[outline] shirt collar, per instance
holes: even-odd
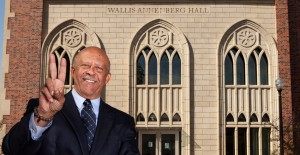
[[[75,89],[72,89],[72,94],[74,98],[75,102],[75,103],[80,113],[81,111],[82,110],[84,106],[83,103],[86,99],[87,98],[84,98],[77,93]],[[98,116],[100,104],[101,104],[101,101],[100,96],[99,98],[93,99],[91,101],[93,107],[93,111],[96,115],[97,116]]]

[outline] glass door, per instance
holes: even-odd
[[[142,155],[180,155],[179,147],[180,149],[179,136],[179,131],[152,131],[145,130],[147,131],[139,131],[139,148],[141,152]]]

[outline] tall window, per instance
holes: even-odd
[[[142,97],[146,90],[151,98],[145,103],[143,100],[138,101],[138,111],[137,118],[138,124],[153,123],[157,123],[161,124],[172,122],[176,123],[181,122],[180,101],[179,95],[181,87],[181,60],[178,51],[172,46],[164,50],[160,51],[156,51],[152,50],[148,45],[140,51],[136,60],[136,82],[138,89],[137,88],[138,93],[142,93],[138,97],[138,98]],[[171,101],[169,98],[170,91],[173,93],[171,107],[170,105]],[[157,105],[156,99],[157,97],[159,101],[159,105]],[[157,96],[159,91],[162,96]],[[147,104],[149,108],[145,109]]]
[[[247,155],[247,152],[250,152],[250,155],[259,155],[270,154],[270,127],[264,125],[270,120],[266,112],[268,109],[269,103],[264,99],[266,96],[270,88],[265,86],[269,86],[268,79],[269,74],[268,71],[268,61],[267,56],[263,49],[259,47],[249,51],[241,51],[238,47],[234,47],[226,53],[223,61],[224,63],[224,78],[226,97],[226,110],[227,108],[225,137],[226,141],[226,155],[233,155],[237,153],[240,155]],[[259,148],[263,148],[260,153]],[[244,99],[249,98],[249,101]]]
[[[186,155],[190,149],[191,145],[181,145],[183,141],[190,141],[190,118],[189,120],[190,112],[190,76],[188,71],[190,63],[189,60],[189,50],[186,38],[178,29],[171,24],[161,19],[157,19],[149,23],[139,30],[134,37],[133,43],[130,48],[131,52],[130,57],[130,79],[129,83],[130,87],[130,95],[129,99],[130,103],[130,113],[135,117],[138,136],[138,144],[141,154],[177,154],[181,152]]]

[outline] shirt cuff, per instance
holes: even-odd
[[[34,113],[32,113],[31,116],[29,123],[29,129],[31,133],[31,138],[35,141],[39,140],[40,136],[41,137],[45,130],[46,130],[51,126],[53,121],[51,121],[44,127],[37,126],[34,121]]]

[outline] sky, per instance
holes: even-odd
[[[1,81],[2,75],[2,54],[3,40],[4,24],[4,20],[5,4],[5,0],[0,0],[0,83],[2,80]],[[2,92],[1,90],[0,91],[1,92]],[[1,89],[3,88],[0,88]]]

